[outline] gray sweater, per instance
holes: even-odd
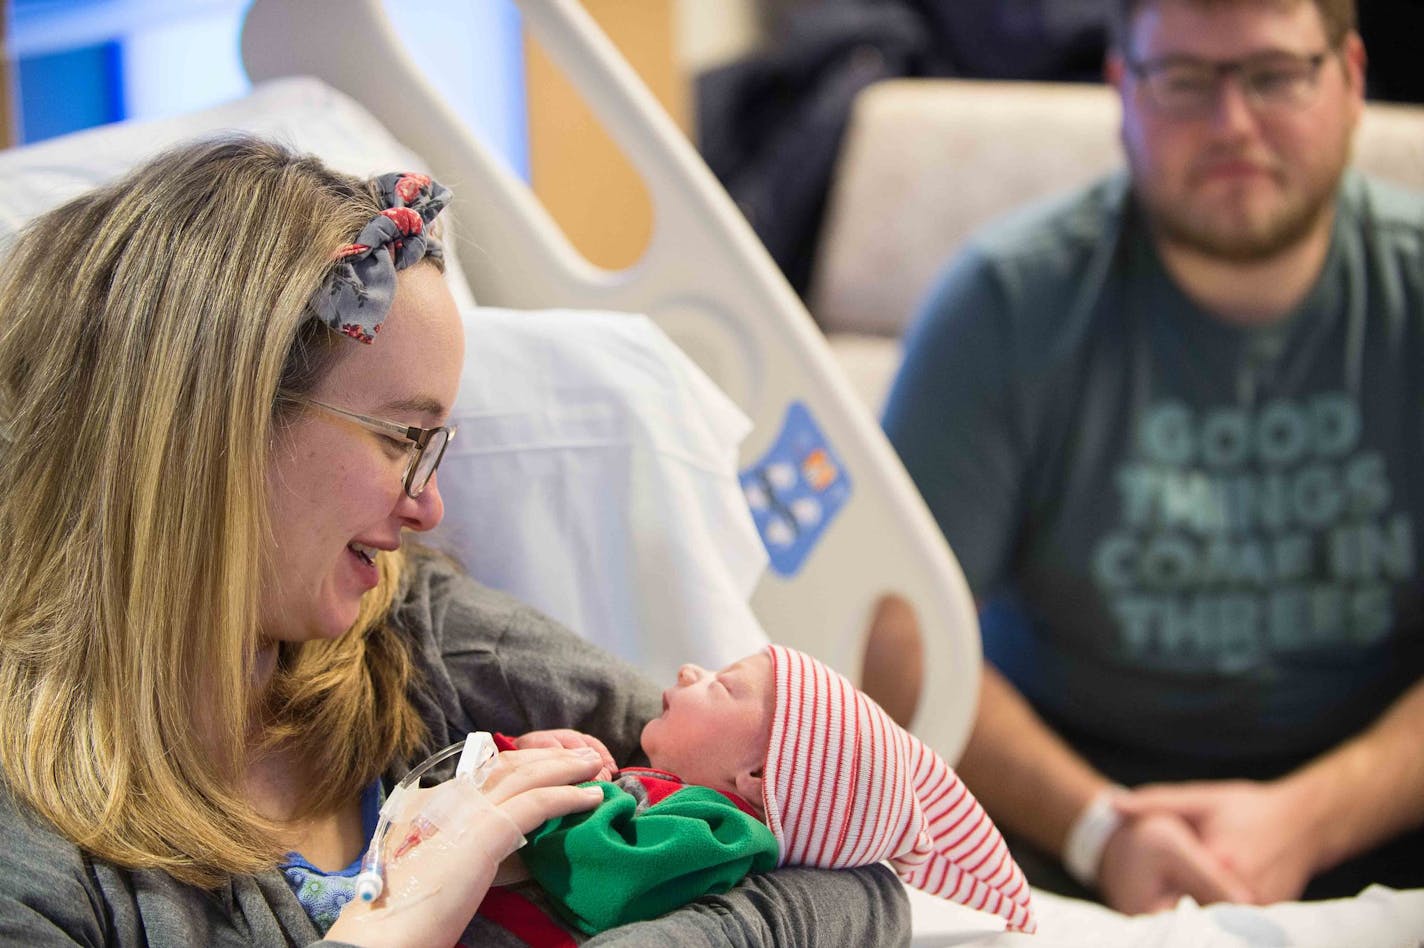
[[[413,656],[425,679],[414,700],[438,748],[475,729],[515,734],[552,727],[571,727],[600,736],[620,762],[636,758],[641,725],[659,709],[659,691],[630,667],[605,654],[533,610],[477,584],[439,560],[420,560],[414,565],[409,592],[395,612],[396,623],[410,635]],[[306,945],[319,941],[315,929],[278,871],[236,878],[213,893],[182,884],[160,872],[127,870],[91,859],[14,801],[0,783],[0,833],[5,841],[6,865],[0,876],[0,944],[154,946]],[[586,944],[628,946],[735,946],[899,945],[909,943],[909,908],[900,884],[885,866],[853,870],[782,869],[748,879],[725,895],[706,898],[662,918],[606,932]],[[477,917],[465,934],[466,943],[493,946],[522,946],[511,934]],[[386,777],[393,782],[405,769],[395,765]]]

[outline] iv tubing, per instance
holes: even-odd
[[[487,731],[469,734],[466,739],[439,750],[413,769],[397,784],[380,809],[378,822],[356,878],[355,896],[363,902],[374,902],[384,890],[384,867],[383,851],[393,812],[409,788],[416,785],[421,777],[433,767],[458,753],[463,753],[457,770],[461,774],[468,773],[474,775],[477,783],[483,783],[484,768],[494,757],[494,743]],[[482,759],[471,759],[472,753]]]

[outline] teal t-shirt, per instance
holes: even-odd
[[[1110,774],[1127,781],[1283,770],[1360,730],[1424,672],[1420,573],[1424,487],[1424,198],[1349,175],[1342,186],[1331,245],[1320,279],[1297,310],[1269,328],[1231,327],[1198,308],[1166,274],[1120,176],[1005,222],[977,239],[946,273],[911,332],[883,424],[983,602],[986,653],[1049,720]]]

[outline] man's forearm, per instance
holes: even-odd
[[[992,666],[985,662],[977,717],[969,743],[956,769],[995,821],[1051,853],[1061,855],[1068,831],[1078,814],[1108,782],[1047,726],[1017,690]]]
[[[1311,809],[1320,841],[1320,859],[1315,871],[1321,871],[1377,845],[1405,831],[1424,824],[1424,678],[1407,690],[1371,727],[1286,777],[1284,783],[1298,791]]]

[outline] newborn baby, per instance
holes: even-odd
[[[687,664],[663,698],[663,714],[647,723],[640,740],[653,768],[626,768],[604,786],[605,802],[592,811],[552,820],[531,834],[522,854],[527,867],[569,922],[588,934],[628,921],[656,916],[701,895],[724,891],[747,874],[789,864],[844,869],[887,860],[906,884],[1006,918],[1011,930],[1034,931],[1029,887],[993,823],[943,759],[902,728],[844,677],[803,653],[774,644],[715,673]]]

